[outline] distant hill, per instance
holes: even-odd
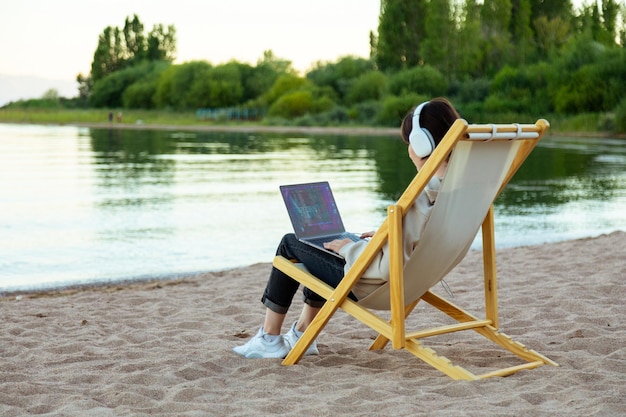
[[[59,96],[70,98],[74,97],[78,95],[78,85],[76,81],[52,79],[32,76],[6,75],[0,74],[0,107],[12,101],[16,101],[22,99],[40,98],[44,93],[50,89],[57,89]]]

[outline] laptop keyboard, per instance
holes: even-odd
[[[316,245],[323,246],[323,243],[338,239],[343,239],[347,238],[355,242],[359,241],[360,240],[359,236],[356,235],[351,233],[345,233],[334,236],[330,236],[321,238],[311,239],[313,238],[307,238],[306,240],[311,243]]]

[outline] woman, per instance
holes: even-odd
[[[247,358],[284,358],[309,325],[325,302],[323,298],[307,288],[302,289],[304,305],[300,316],[285,335],[281,335],[282,326],[287,312],[300,283],[273,267],[262,298],[266,311],[264,323],[256,335],[245,344],[232,349],[238,354]],[[419,171],[429,156],[459,115],[449,102],[443,98],[436,98],[413,108],[403,119],[401,127],[401,137],[408,146],[408,156]],[[331,241],[324,243],[325,248],[342,255],[343,259],[324,252],[302,243],[292,234],[286,234],[278,246],[277,255],[299,261],[314,275],[333,287],[337,286],[345,274],[357,259],[367,244],[367,239],[355,243],[349,239]],[[445,161],[403,218],[403,248],[405,261],[409,258],[420,238],[428,219],[447,166]],[[375,259],[352,290],[350,297],[355,300],[362,299],[385,283],[389,277],[389,259],[388,246],[384,246]],[[319,353],[315,341],[304,354],[315,355]],[[361,235],[363,239],[373,236],[374,232],[368,232]]]

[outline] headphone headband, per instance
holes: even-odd
[[[419,117],[423,108],[426,107],[424,106],[430,102],[428,101],[422,103],[416,107],[413,114],[413,118],[414,126],[417,125],[419,128]]]

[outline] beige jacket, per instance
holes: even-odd
[[[408,260],[417,244],[426,225],[441,185],[441,178],[433,177],[406,214],[403,220],[403,241],[404,263]],[[389,280],[389,248],[387,243],[376,256],[373,261],[353,289],[353,292],[358,299],[362,299]],[[344,273],[348,272],[366,246],[369,241],[360,241],[347,244],[338,251],[347,260],[344,269]]]

